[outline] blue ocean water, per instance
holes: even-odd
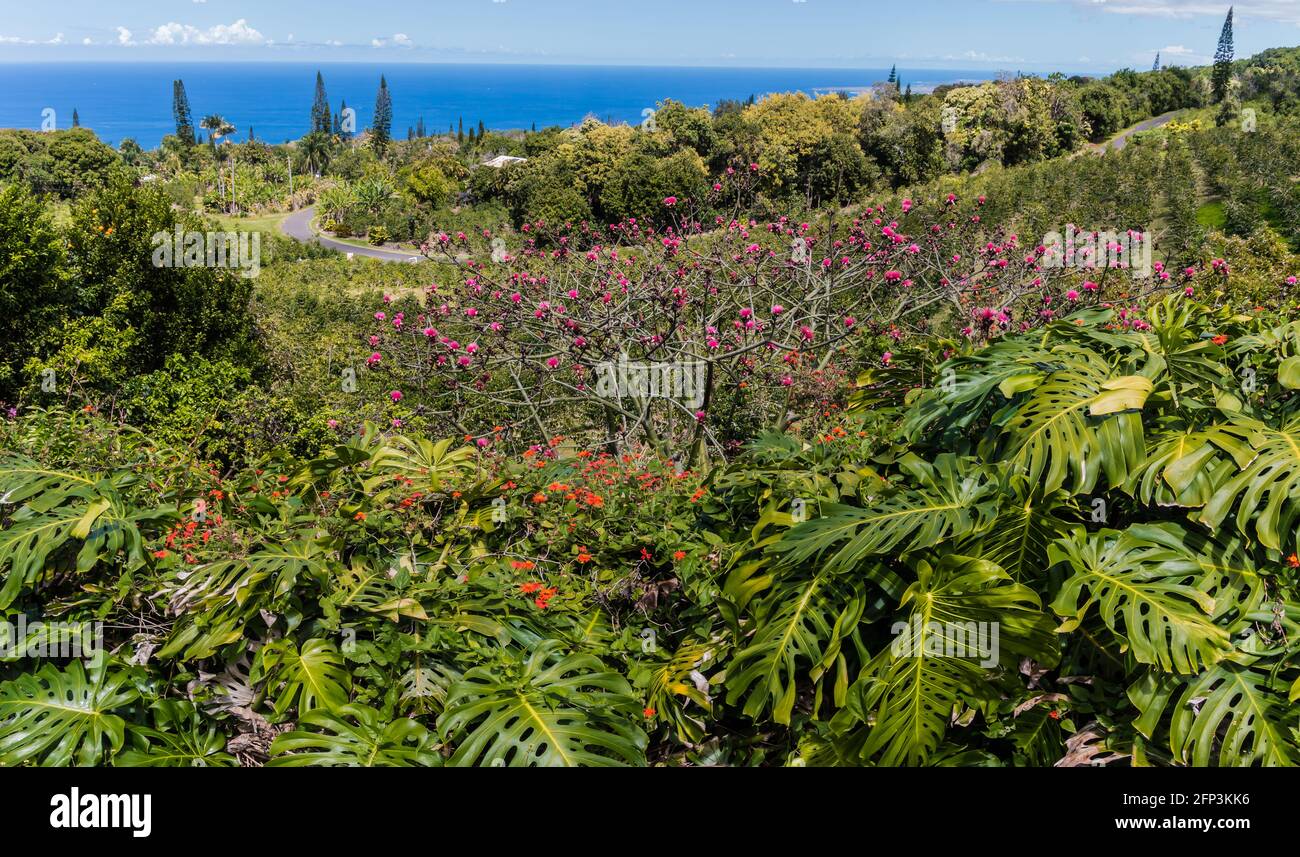
[[[743,99],[772,92],[803,91],[808,93],[865,88],[888,77],[888,69],[699,68],[675,67],[398,64],[182,63],[66,63],[0,64],[0,127],[40,129],[44,109],[53,108],[58,128],[70,127],[74,108],[84,125],[115,146],[129,136],[148,149],[157,146],[164,135],[175,131],[172,116],[172,80],[184,79],[196,125],[203,115],[218,113],[237,127],[236,141],[245,140],[251,127],[258,138],[277,144],[307,133],[317,68],[322,72],[335,111],[343,100],[357,111],[358,130],[369,126],[381,73],[385,75],[393,97],[393,135],[402,139],[422,115],[429,134],[442,133],[463,118],[467,130],[481,121],[491,129],[515,129],[576,124],[589,114],[606,121],[640,123],[645,109],[668,97],[693,106],[713,106],[721,99]],[[920,94],[946,82],[991,80],[995,73],[966,70],[902,70],[899,75]]]

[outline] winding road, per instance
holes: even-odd
[[[1155,129],[1164,125],[1175,119],[1183,111],[1173,111],[1149,119],[1139,123],[1123,131],[1107,142],[1095,145],[1094,150],[1098,152],[1103,152],[1109,149],[1121,150],[1126,147],[1130,139],[1134,134]]]
[[[365,247],[341,242],[315,232],[312,226],[316,213],[314,207],[308,207],[292,213],[281,222],[280,229],[287,236],[302,243],[315,243],[342,253],[373,258],[389,262],[402,262],[407,263],[423,261],[422,257],[412,254],[372,247]]]
[[[385,249],[344,243],[316,232],[312,227],[316,212],[314,207],[307,207],[291,214],[281,222],[280,229],[286,236],[303,243],[315,243],[342,253],[378,259],[382,261],[408,263],[422,261],[421,256]],[[1104,143],[1094,144],[1075,153],[1075,157],[1087,151],[1102,153],[1108,150],[1121,150],[1126,147],[1132,136],[1138,133],[1155,129],[1167,124],[1178,116],[1182,111],[1173,111],[1146,120],[1126,129]]]

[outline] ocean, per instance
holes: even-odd
[[[173,132],[172,81],[184,79],[196,126],[203,116],[217,113],[236,126],[235,141],[246,140],[251,128],[257,138],[277,144],[307,133],[317,70],[321,70],[335,112],[343,100],[357,111],[358,130],[369,127],[381,73],[386,77],[393,99],[393,137],[403,138],[422,116],[428,134],[443,133],[463,119],[466,131],[480,122],[495,130],[571,125],[591,114],[604,121],[641,123],[644,110],[669,97],[691,106],[714,106],[718,101],[788,91],[814,93],[865,88],[888,77],[889,69],[710,68],[668,67],[442,64],[163,63],[56,63],[0,64],[0,128],[41,128],[50,108],[58,128],[70,127],[75,108],[83,125],[114,146],[131,137],[146,148],[156,147],[164,135]],[[899,76],[919,94],[947,82],[992,80],[997,73],[966,70],[903,70]]]

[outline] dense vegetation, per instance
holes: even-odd
[[[1295,50],[1239,61],[1217,102],[1208,70],[1171,69],[1092,80],[1019,78],[911,97],[883,85],[871,99],[777,95],[711,111],[663,104],[651,129],[607,126],[410,140],[352,139],[319,98],[310,135],[295,145],[294,193],[340,233],[416,239],[429,262],[389,266],[269,238],[260,278],[209,267],[155,267],[151,235],[204,227],[204,215],[269,211],[291,203],[281,147],[170,138],[158,152],[111,152],[85,131],[0,135],[0,489],[0,615],[39,644],[70,622],[103,622],[104,648],[89,659],[0,657],[0,765],[1292,765],[1299,762],[1300,330],[1300,123]],[[698,380],[683,397],[611,393],[604,373],[618,361],[691,367]],[[1185,116],[1103,155],[1082,149],[1142,119],[1181,108]],[[1106,234],[1090,261],[1053,265],[1052,233]],[[497,169],[478,162],[506,152],[529,160]],[[1148,277],[1134,276],[1139,251],[1154,257]]]

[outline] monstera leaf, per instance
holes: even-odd
[[[1123,486],[1131,469],[1141,463],[1146,449],[1140,411],[1152,389],[1150,381],[1140,376],[1114,377],[1110,366],[1095,353],[1075,346],[1059,345],[1053,351],[1054,363],[1044,370],[1022,376],[1013,387],[1003,382],[1003,392],[1011,401],[993,416],[989,437],[980,447],[986,459],[1002,461],[1023,473],[1048,494],[1066,486],[1074,494],[1091,493],[1103,471],[1110,486]]]
[[[895,555],[917,548],[931,548],[947,540],[985,530],[995,518],[998,504],[996,485],[983,470],[951,455],[940,455],[932,465],[912,457],[900,464],[907,478],[901,486],[871,500],[865,508],[835,504],[824,507],[822,516],[796,526],[771,548],[783,567],[817,562],[823,573],[834,574],[857,570],[895,595],[901,594],[892,577],[872,570],[868,558]]]
[[[842,705],[848,682],[848,665],[841,648],[845,640],[856,634],[868,599],[862,581],[841,580],[825,572],[815,575],[791,574],[778,578],[770,590],[750,606],[756,614],[754,628],[727,666],[727,703],[734,704],[744,698],[744,712],[755,719],[768,712],[777,723],[790,725],[800,675],[804,675],[817,692],[818,702],[822,692],[822,677],[829,672],[835,677],[833,695],[836,706]],[[740,582],[733,577],[727,584],[733,588]]]
[[[1199,430],[1185,430],[1160,434],[1149,449],[1146,460],[1131,473],[1127,490],[1137,496],[1144,504],[1196,508],[1205,506],[1219,486],[1254,458],[1254,451],[1238,432],[1230,426],[1215,426]]]
[[[8,456],[0,468],[0,506],[18,506],[16,510],[2,512],[13,519],[0,534],[0,608],[8,606],[38,582],[51,555],[70,547],[77,547],[76,570],[83,574],[102,562],[124,553],[130,570],[144,564],[142,525],[175,517],[175,507],[168,506],[149,509],[135,509],[123,500],[119,488],[134,478],[128,471],[97,480],[78,473],[49,470],[22,456]]]
[[[319,639],[309,639],[299,649],[291,640],[280,640],[266,645],[259,651],[251,679],[256,682],[265,677],[275,699],[274,712],[280,717],[291,708],[296,707],[300,715],[320,708],[337,709],[346,704],[349,698],[350,675],[344,667],[342,655],[332,643]]]
[[[323,579],[327,568],[327,558],[322,549],[313,541],[305,538],[297,539],[290,537],[281,543],[270,545],[246,557],[201,565],[190,571],[180,571],[175,574],[175,584],[168,591],[170,608],[175,614],[198,608],[207,608],[228,604],[244,606],[256,591],[273,600],[292,592],[302,575],[309,575]],[[271,585],[267,590],[262,588],[269,580]]]
[[[1209,314],[1206,307],[1171,295],[1161,302],[1151,304],[1148,309],[1149,331],[1140,331],[1127,334],[1147,352],[1157,357],[1170,380],[1169,386],[1175,406],[1182,404],[1185,397],[1199,393],[1201,398],[1213,401],[1212,391],[1217,387],[1225,388],[1233,383],[1231,373],[1225,364],[1224,349],[1207,336],[1201,336],[1202,325],[1197,322]]]
[[[399,679],[402,701],[408,703],[422,711],[440,710],[446,701],[451,685],[462,677],[460,672],[447,665],[423,656],[416,658],[414,663]]]
[[[937,387],[923,395],[904,421],[904,434],[914,441],[929,437],[935,447],[953,449],[959,435],[989,420],[991,425],[980,445],[982,459],[1001,461],[1023,473],[1048,494],[1065,487],[1073,494],[1090,493],[1102,472],[1111,486],[1121,486],[1129,470],[1141,461],[1144,450],[1141,411],[1154,388],[1150,376],[1155,368],[1141,375],[1118,374],[1092,345],[1063,339],[1048,348],[1046,335],[1040,338],[1009,339],[992,344],[977,355],[956,359],[941,367]]]
[[[953,549],[959,555],[976,556],[998,565],[1018,582],[1028,582],[1042,577],[1048,568],[1047,549],[1052,542],[1066,534],[1072,526],[1057,515],[1058,511],[1068,513],[1067,495],[1060,491],[1047,495],[1022,476],[1016,475],[1008,480],[1008,494],[995,522],[983,533],[958,540]]]
[[[863,759],[875,758],[884,766],[920,765],[937,750],[950,724],[956,706],[999,695],[987,677],[1004,662],[1027,656],[1043,664],[1055,664],[1059,657],[1053,626],[1034,591],[1013,581],[1005,571],[992,563],[971,557],[946,556],[935,565],[923,560],[916,563],[917,581],[907,590],[901,606],[910,610],[893,627],[894,641],[868,664],[854,687],[852,711],[862,722],[871,722],[859,753]]]
[[[299,718],[299,727],[316,727],[317,731],[302,728],[279,736],[271,743],[269,767],[438,767],[442,762],[435,737],[417,720],[406,718],[389,721],[373,708],[349,703],[336,711],[316,710]]]
[[[1018,339],[995,341],[978,354],[955,358],[940,366],[932,380],[933,386],[919,397],[904,419],[903,430],[905,436],[915,441],[933,430],[944,436],[968,429],[984,416],[988,408],[1004,401],[1008,390],[1017,389],[1027,378],[1031,382],[1037,379],[1039,373],[1051,365],[1052,351],[1038,344]]]
[[[707,732],[706,716],[713,713],[713,688],[707,674],[719,661],[718,652],[724,647],[711,642],[693,639],[684,642],[664,660],[645,665],[638,671],[643,677],[637,681],[637,687],[645,687],[649,709],[654,711],[653,720],[670,723],[683,744],[698,744]]]
[[[1219,484],[1197,519],[1211,528],[1218,528],[1236,508],[1234,522],[1239,532],[1255,539],[1266,548],[1277,550],[1300,548],[1297,532],[1300,524],[1300,417],[1276,429],[1255,420],[1239,419],[1221,434],[1234,438],[1234,443],[1215,443],[1238,464],[1238,471]],[[1237,438],[1249,446],[1249,458]]]
[[[1178,544],[1182,538],[1176,525],[1136,525],[1123,532],[1104,530],[1092,535],[1081,530],[1049,547],[1049,562],[1067,565],[1072,574],[1063,584],[1052,608],[1067,620],[1061,630],[1074,630],[1094,605],[1108,628],[1125,640],[1138,662],[1156,665],[1167,671],[1190,674],[1217,663],[1231,651],[1228,632],[1214,622],[1215,599],[1200,587],[1207,569]]]
[[[227,737],[209,721],[205,721],[191,703],[175,700],[162,700],[153,705],[155,728],[136,726],[129,727],[131,747],[118,755],[113,762],[116,767],[231,767],[237,764],[236,758],[225,751]]]
[[[472,668],[452,689],[438,727],[445,740],[458,748],[448,763],[456,766],[533,767],[644,766],[647,737],[631,720],[640,716],[640,708],[627,681],[619,674],[607,671],[597,658],[587,655],[559,655],[560,641],[545,641],[534,649],[525,662]]]
[[[437,584],[421,580],[410,581],[416,568],[410,559],[403,558],[401,565],[395,565],[394,571],[399,569],[409,571],[402,579],[408,584],[400,588],[383,563],[368,563],[355,557],[349,570],[339,573],[333,584],[334,588],[329,597],[330,604],[339,609],[354,608],[382,616],[395,624],[403,617],[424,620],[430,619],[421,603],[421,598],[434,596]]]
[[[118,713],[138,697],[127,671],[110,671],[103,651],[94,656],[88,672],[79,661],[72,661],[64,671],[49,663],[37,671],[0,684],[0,765],[15,766],[30,762],[44,767],[89,766],[99,764],[123,747],[125,722]]]
[[[1154,739],[1166,716],[1169,745],[1176,761],[1198,767],[1294,766],[1300,763],[1300,750],[1297,746],[1294,725],[1300,709],[1287,701],[1286,687],[1288,683],[1266,667],[1242,665],[1225,660],[1201,674],[1189,677],[1162,676],[1150,670],[1130,688],[1127,694],[1142,714],[1134,723],[1144,736]]]
[[[328,578],[329,557],[317,543],[308,539],[288,536],[283,543],[270,545],[246,557],[205,564],[192,569],[172,572],[161,594],[167,595],[170,612],[181,616],[168,642],[156,655],[160,658],[200,659],[210,657],[221,647],[242,638],[247,619],[302,585],[304,577],[319,582]]]

